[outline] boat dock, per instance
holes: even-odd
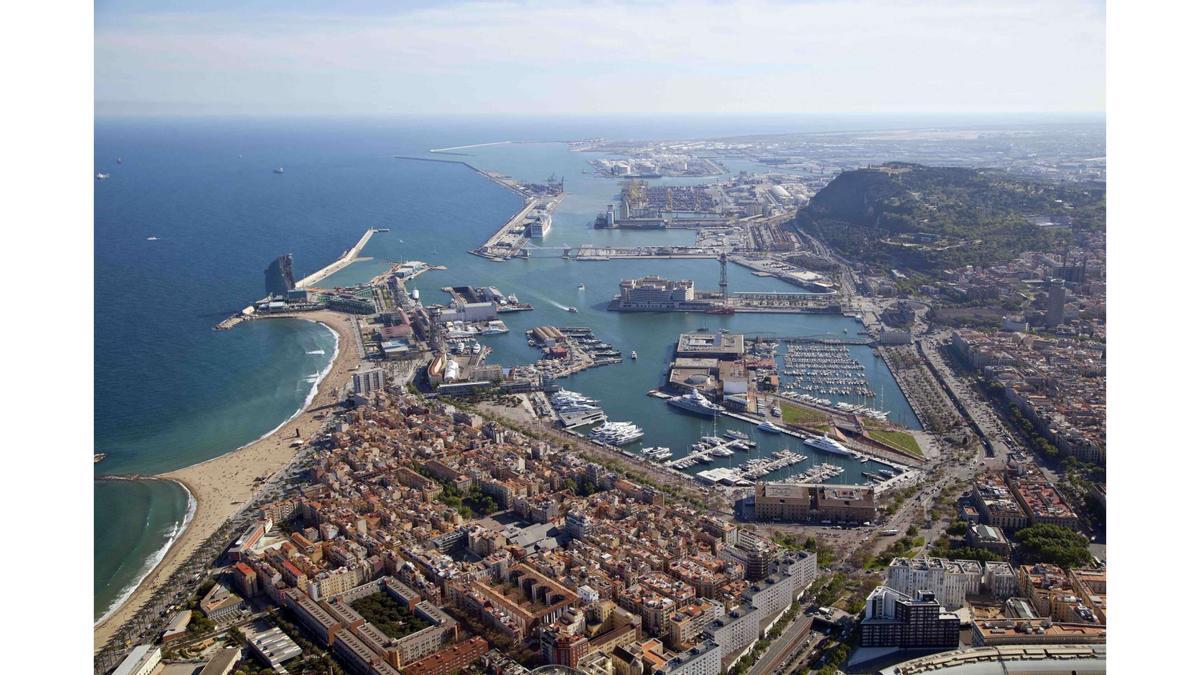
[[[526,235],[525,220],[535,209],[541,209],[551,215],[563,198],[562,193],[551,197],[535,197],[526,195],[526,202],[523,208],[506,221],[483,245],[468,252],[482,257],[497,261],[506,260],[518,255],[522,251],[529,241]]]

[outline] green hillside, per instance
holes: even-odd
[[[865,261],[906,268],[927,269],[1001,262],[1028,250],[1052,250],[1074,230],[1104,228],[1105,192],[1103,185],[1065,185],[1015,178],[996,171],[889,163],[879,167],[842,173],[814,196],[809,205],[799,211],[794,224],[819,236],[842,254]]]

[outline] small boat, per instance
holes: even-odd
[[[147,242],[148,241],[157,241],[159,238],[156,236],[153,235],[146,237]]]
[[[584,290],[586,287],[584,283],[580,283],[577,287],[578,290]]]
[[[636,351],[631,351],[631,359],[633,360],[637,360],[638,356]]]
[[[565,310],[569,313],[577,313],[578,309],[574,307],[569,307]]]
[[[284,173],[284,169],[282,167],[278,167],[272,171],[276,174],[282,174]]]
[[[122,164],[123,162],[122,158],[118,157],[116,160],[117,165],[118,164]]]
[[[95,175],[96,179],[101,181],[107,179],[110,175],[111,174],[103,173],[102,172]]]

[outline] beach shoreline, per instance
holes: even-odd
[[[313,417],[322,408],[339,400],[338,395],[361,363],[356,346],[355,320],[352,316],[327,310],[295,315],[263,317],[309,320],[324,325],[337,335],[337,351],[323,375],[315,384],[316,392],[293,416],[259,439],[220,456],[176,470],[148,477],[176,482],[189,492],[195,504],[190,521],[157,563],[140,581],[124,601],[95,623],[93,631],[93,648],[97,652],[125,622],[132,618],[146,601],[202,543],[253,498],[262,483],[255,479],[272,477],[295,457],[296,451],[290,444],[297,439],[308,440],[324,426],[325,421]]]

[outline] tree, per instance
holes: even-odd
[[[1031,562],[1045,562],[1052,563],[1064,568],[1078,567],[1089,564],[1092,559],[1087,538],[1077,532],[1061,526],[1046,524],[1039,524],[1017,531],[1015,536],[1022,559]]]

